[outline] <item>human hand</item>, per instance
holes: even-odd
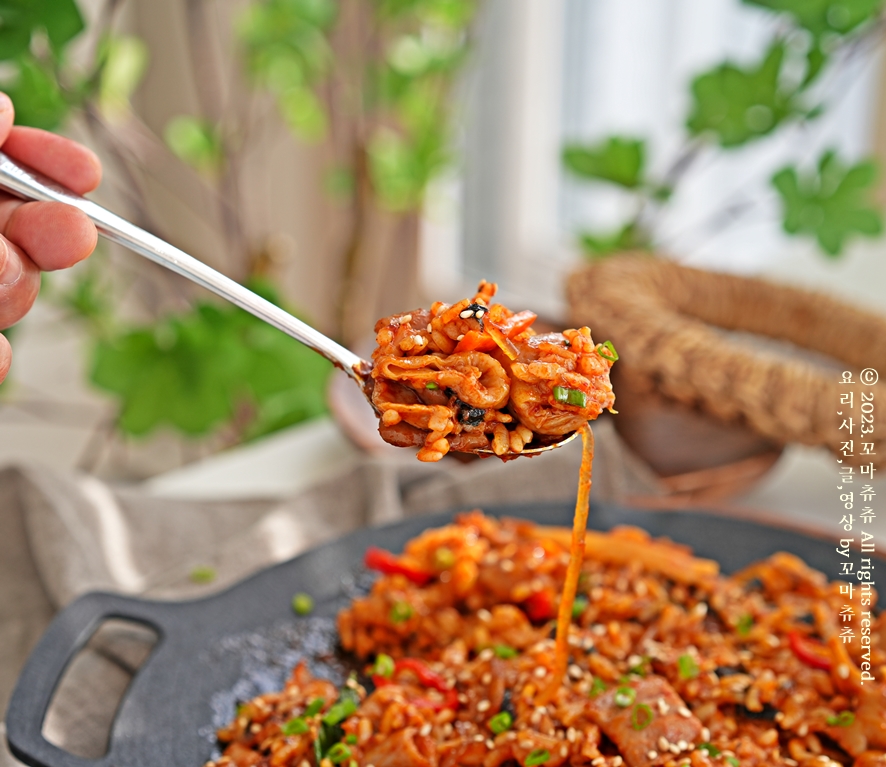
[[[70,206],[55,202],[26,202],[0,191],[0,329],[7,328],[20,320],[31,307],[39,291],[41,271],[52,271],[72,266],[87,257],[96,246],[97,234],[94,226],[82,212]],[[13,127],[14,109],[9,97],[0,92],[0,148],[5,153],[64,185],[76,193],[83,194],[96,188],[101,180],[101,165],[94,153],[73,141],[45,131],[26,127]],[[11,362],[11,349],[6,339],[0,334],[0,383],[4,380]]]

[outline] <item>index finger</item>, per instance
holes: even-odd
[[[52,133],[35,128],[16,126],[11,128],[8,137],[2,146],[2,150],[23,163],[66,186],[77,194],[83,194],[96,188],[100,184],[102,172],[100,161],[92,151],[74,141]]]

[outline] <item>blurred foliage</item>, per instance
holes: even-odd
[[[331,190],[338,197],[356,199],[366,188],[380,205],[394,211],[419,210],[428,184],[450,164],[450,94],[457,74],[466,59],[468,40],[467,30],[480,0],[366,0],[360,20],[341,18],[341,4],[332,0],[254,0],[241,20],[240,33],[248,66],[257,84],[274,94],[280,112],[295,135],[313,141],[327,136],[335,119],[346,121],[356,140],[347,160],[353,165],[337,168]],[[367,36],[377,44],[343,55],[334,53],[337,23],[356,25],[365,22],[369,29]]]
[[[855,233],[871,236],[881,235],[883,227],[882,217],[879,211],[870,201],[877,174],[875,163],[869,161],[847,166],[841,163],[833,151],[828,151],[821,158],[816,172],[801,175],[794,167],[787,167],[774,174],[773,183],[783,199],[785,214],[783,224],[785,231],[791,234],[801,233],[815,236],[822,250],[830,256],[837,256],[842,252],[844,241]]]
[[[702,148],[713,145],[727,151],[742,147],[771,135],[793,122],[810,123],[826,110],[824,104],[809,105],[819,97],[821,76],[840,54],[867,34],[879,33],[885,0],[742,0],[745,4],[782,17],[783,23],[758,61],[744,66],[726,60],[695,76],[690,85],[690,109],[686,120],[687,148],[660,180],[649,177],[645,164],[645,142],[637,137],[612,136],[592,145],[572,143],[562,148],[563,167],[585,182],[615,184],[634,197],[634,214],[612,233],[579,232],[578,243],[590,259],[633,248],[655,248],[654,214],[664,208]],[[865,159],[853,165],[844,165],[828,150],[819,159],[817,172],[807,173],[792,165],[773,175],[772,182],[782,201],[784,232],[813,237],[827,256],[839,256],[854,235],[877,236],[882,232],[882,215],[873,201],[876,170],[873,160]]]
[[[239,418],[246,419],[244,438],[253,438],[326,412],[324,388],[332,364],[286,335],[237,307],[199,301],[189,312],[173,316],[146,327],[117,331],[100,339],[92,364],[91,379],[96,385],[118,396],[121,402],[120,429],[132,435],[143,435],[166,423],[190,436],[203,436]],[[279,299],[268,285],[252,283],[250,288],[277,304]]]
[[[199,300],[189,309],[134,328],[120,318],[107,273],[108,264],[97,255],[78,269],[68,287],[48,290],[51,299],[87,325],[93,341],[90,379],[98,387],[114,395],[120,404],[118,428],[128,435],[145,435],[164,425],[194,437],[227,432],[233,441],[257,437],[326,412],[325,389],[331,366],[325,359],[237,307]],[[0,87],[8,92],[15,105],[16,123],[57,131],[69,120],[87,114],[110,125],[133,118],[130,100],[148,68],[148,50],[140,39],[115,33],[107,20],[85,65],[70,66],[69,47],[86,27],[75,0],[0,0],[0,59],[5,65]],[[259,32],[269,37],[268,46],[249,64],[279,91],[281,110],[291,126],[306,135],[321,135],[326,125],[315,95],[304,85],[323,72],[331,58],[322,31],[334,20],[336,3],[329,0],[291,0],[277,4],[277,12]],[[163,138],[174,155],[212,180],[223,174],[232,145],[225,143],[221,126],[196,116],[181,115],[168,122]],[[279,298],[267,281],[251,280],[250,287],[279,305]]]

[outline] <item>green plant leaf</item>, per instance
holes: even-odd
[[[388,129],[381,129],[374,134],[369,144],[369,163],[371,180],[381,203],[388,208],[399,211],[413,209],[419,206],[428,183],[449,162],[450,158],[442,125],[438,124],[413,137],[406,137]]]
[[[325,412],[325,383],[331,368],[330,363],[277,330],[235,307],[200,303],[188,312],[99,340],[94,351],[91,378],[95,385],[116,395],[120,401],[119,428],[132,436],[144,435],[165,424],[196,437],[209,433],[247,412],[250,416],[241,436],[252,438]],[[264,283],[257,291],[276,301],[273,291]]]
[[[0,5],[0,60],[14,59],[28,51],[33,33],[38,30],[44,30],[55,55],[59,56],[66,44],[84,30],[84,21],[74,0],[4,0]]]
[[[742,0],[745,4],[758,6],[774,12],[787,14],[801,27],[809,31],[814,37],[819,38],[827,33],[846,35],[877,16],[884,6],[884,0]]]
[[[164,137],[168,146],[182,160],[201,172],[212,173],[216,172],[221,168],[224,161],[224,152],[219,134],[215,126],[197,117],[183,115],[174,118],[168,123],[164,132]]]
[[[693,103],[687,126],[692,135],[713,134],[723,148],[736,147],[773,132],[784,120],[803,112],[794,92],[785,92],[780,81],[781,69],[785,54],[784,43],[776,42],[769,50],[761,64],[744,69],[728,62],[696,77],[691,84]]]
[[[649,247],[649,236],[640,230],[634,222],[630,222],[622,227],[612,232],[600,234],[585,232],[579,234],[579,243],[586,256],[591,259],[602,258],[620,252]]]
[[[327,126],[327,119],[324,107],[314,93],[309,88],[292,88],[278,96],[278,104],[281,114],[292,132],[306,141],[318,141],[326,134]]]
[[[68,114],[69,107],[55,79],[46,72],[27,55],[18,60],[18,69],[17,76],[12,82],[4,84],[3,88],[12,100],[15,108],[15,124],[51,130],[57,128]]]
[[[613,136],[597,144],[589,145],[567,144],[562,151],[562,160],[566,168],[574,174],[582,178],[606,181],[631,189],[639,187],[643,182],[643,175],[645,160],[645,141],[638,139]]]
[[[874,237],[883,231],[883,217],[872,198],[878,170],[873,161],[867,160],[848,166],[841,163],[833,151],[828,151],[821,158],[816,172],[803,174],[793,167],[785,167],[774,175],[772,182],[782,198],[783,206],[783,227],[787,233],[814,236],[825,253],[833,257],[840,255],[847,240],[857,234]]]
[[[111,120],[128,112],[130,108],[130,98],[143,77],[148,63],[148,48],[140,39],[130,36],[112,37],[106,44],[105,60],[101,72],[98,97],[100,109]]]

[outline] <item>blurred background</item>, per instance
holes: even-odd
[[[20,123],[64,132],[93,147],[103,159],[107,175],[94,199],[290,309],[352,348],[366,350],[378,316],[469,295],[481,277],[500,283],[500,299],[516,309],[531,308],[555,326],[570,316],[563,287],[574,270],[638,249],[689,266],[823,290],[857,307],[884,313],[886,278],[882,224],[886,132],[882,45],[886,25],[880,0],[204,0],[19,0],[0,11],[0,83],[12,95]],[[16,357],[10,378],[0,387],[0,462],[34,461],[125,482],[142,480],[328,414],[329,367],[322,359],[171,274],[102,242],[96,255],[69,273],[48,275],[37,309],[9,334]]]
[[[586,324],[621,352],[613,376],[619,413],[595,421],[594,502],[681,508],[691,504],[818,530],[832,541],[852,528],[849,492],[886,493],[879,471],[886,458],[886,385],[877,384],[872,437],[854,433],[857,466],[843,465],[840,375],[870,366],[886,376],[886,242],[881,238],[886,190],[885,0],[4,0],[0,5],[0,86],[13,97],[18,123],[62,132],[91,146],[102,158],[106,177],[93,199],[285,307],[367,357],[378,317],[472,295],[480,278],[500,283],[499,299],[514,310],[532,309],[549,328]],[[206,594],[348,530],[431,511],[573,500],[580,455],[577,442],[532,460],[418,463],[412,454],[380,443],[371,412],[353,384],[332,375],[329,364],[291,339],[143,259],[102,242],[94,256],[70,271],[47,275],[35,310],[8,332],[15,358],[0,399],[0,718],[23,662],[57,609],[92,589],[177,599]],[[102,754],[116,705],[132,671],[94,671],[114,657],[98,645],[58,717],[48,716],[43,731],[52,742],[90,759]],[[886,535],[886,517],[869,514],[864,534]],[[0,723],[0,767],[18,764],[6,752]],[[106,722],[104,739],[90,739],[96,722]]]

